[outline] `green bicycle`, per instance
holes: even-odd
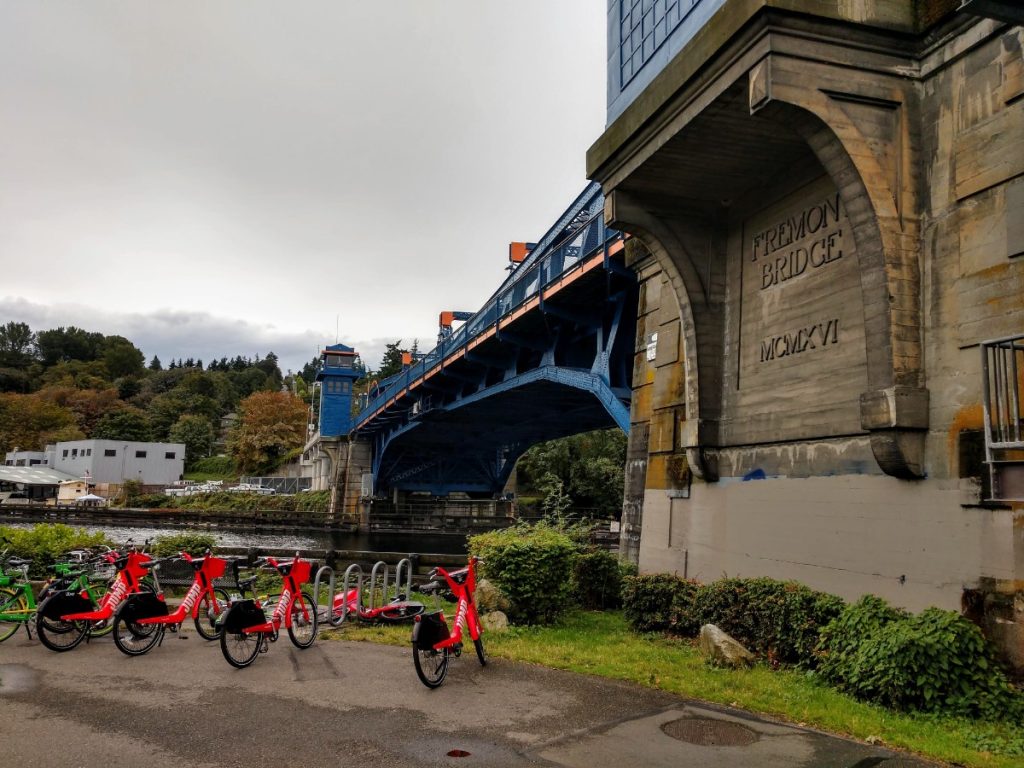
[[[95,584],[89,577],[94,562],[90,561],[76,566],[69,563],[60,563],[49,566],[55,574],[45,584],[37,601],[27,574],[32,561],[11,557],[6,559],[0,569],[0,643],[16,634],[19,625],[24,625],[27,635],[32,638],[32,628],[38,605],[50,595],[61,590],[73,590],[77,592],[86,592],[94,605],[98,604],[99,596]],[[113,628],[112,622],[106,621],[90,627],[90,636],[97,637],[108,634]],[[57,630],[56,625],[50,626],[52,622],[47,619],[47,629]],[[8,569],[13,569],[16,573],[10,573]]]
[[[30,621],[36,610],[36,601],[28,577],[28,567],[32,561],[10,558],[4,563],[4,569],[0,574],[0,643],[15,634],[20,624],[24,626],[31,639]],[[12,576],[6,569],[17,569],[20,573]]]

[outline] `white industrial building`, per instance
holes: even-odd
[[[135,480],[145,485],[166,485],[182,479],[184,471],[185,445],[180,443],[140,442],[93,439],[61,442],[46,447],[45,452],[14,451],[6,453],[4,464],[9,467],[46,466],[72,477],[86,479],[90,485],[120,484],[127,480]]]

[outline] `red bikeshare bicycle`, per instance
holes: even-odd
[[[266,653],[270,642],[276,642],[282,624],[286,627],[292,643],[300,649],[311,647],[316,638],[318,627],[317,607],[309,593],[300,589],[309,579],[312,564],[297,553],[291,562],[281,562],[269,557],[256,559],[255,566],[269,565],[276,569],[283,579],[283,588],[269,620],[258,598],[237,600],[231,604],[223,619],[220,638],[221,650],[226,660],[235,667],[242,668],[250,665],[261,651]],[[239,581],[240,588],[251,590],[256,576]]]
[[[146,590],[153,590],[152,585],[142,581],[148,572],[146,565],[151,559],[150,555],[136,549],[126,547],[126,553],[111,552],[104,556],[115,566],[116,575],[109,589],[100,600],[98,608],[94,608],[87,591],[64,590],[51,595],[38,607],[36,623],[37,634],[42,644],[51,650],[61,652],[73,649],[87,637],[91,626],[110,621],[121,604],[128,596]]]
[[[428,577],[431,581],[419,590],[425,594],[437,594],[445,588],[450,590],[457,602],[453,632],[449,631],[444,612],[440,610],[416,616],[412,634],[413,657],[416,672],[421,682],[429,688],[437,688],[443,683],[447,674],[450,655],[461,656],[463,631],[467,628],[474,645],[479,662],[483,666],[487,664],[480,620],[472,597],[476,587],[475,565],[481,560],[471,556],[467,567],[451,573],[440,567],[431,571]],[[439,582],[438,577],[443,578],[446,584]]]
[[[179,606],[172,614],[169,610],[162,591],[155,593],[143,592],[131,595],[118,608],[114,618],[113,636],[117,648],[127,655],[142,655],[161,642],[168,627],[175,632],[187,617],[191,617],[199,635],[207,640],[216,640],[219,635],[218,619],[228,608],[229,596],[225,589],[214,586],[214,580],[224,575],[228,561],[214,556],[208,549],[204,557],[193,557],[186,552],[170,557],[145,563],[142,567],[155,570],[165,563],[184,561],[193,569],[193,582]]]

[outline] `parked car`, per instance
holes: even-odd
[[[227,488],[227,492],[248,493],[254,493],[260,495],[276,495],[276,491],[274,489],[255,484],[241,483],[239,485]]]

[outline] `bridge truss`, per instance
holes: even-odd
[[[440,496],[459,490],[479,497],[500,493],[520,455],[534,443],[614,425],[628,432],[635,333],[637,292],[635,274],[624,265],[623,235],[603,225],[603,195],[594,183],[581,194],[478,312],[413,366],[378,385],[355,424],[353,434],[372,440],[375,493],[390,489],[427,491]]]

